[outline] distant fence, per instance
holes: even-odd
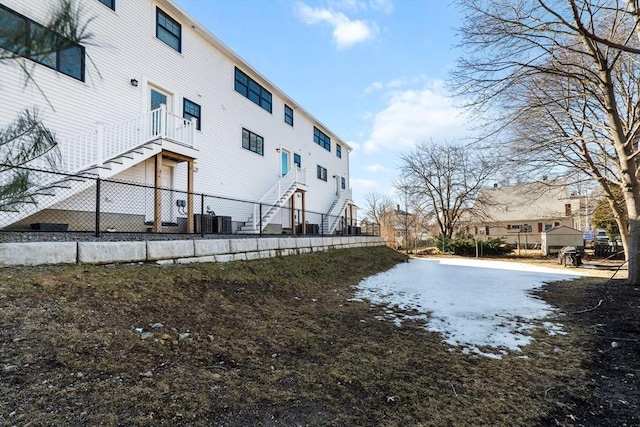
[[[102,179],[95,175],[74,175],[37,169],[15,168],[33,174],[35,185],[24,195],[25,199],[19,203],[9,204],[0,197],[0,232],[27,231],[86,232],[99,236],[103,233],[139,233],[206,234],[255,234],[328,235],[326,224],[336,224],[333,235],[370,235],[379,236],[379,226],[371,224],[361,224],[355,219],[350,219],[343,216],[329,216],[325,213],[282,207],[276,209],[271,221],[262,229],[251,230],[249,221],[255,211],[261,216],[272,207],[259,202],[151,186],[139,183],[110,179]],[[6,183],[6,172],[0,172],[0,180]],[[191,204],[191,220],[187,213]]]

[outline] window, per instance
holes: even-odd
[[[26,58],[79,80],[84,81],[85,55],[84,47],[73,42],[37,23],[11,10],[0,4],[0,47],[15,54]]]
[[[156,7],[156,37],[177,51],[181,53],[181,25],[176,21],[160,9]]]
[[[288,124],[292,126],[293,126],[293,109],[285,104],[284,107],[284,121]]]
[[[270,113],[272,113],[272,94],[243,72],[237,68],[235,68],[235,82],[234,86],[236,91],[249,99]]]
[[[197,119],[196,126],[196,130],[201,130],[201,106],[185,98],[184,97],[183,104],[183,118],[187,120]]]
[[[339,158],[341,158],[341,146],[338,144],[336,144],[336,156]]]
[[[571,204],[565,204],[565,216],[571,216],[572,207]]]
[[[314,128],[314,142],[329,151],[331,151],[331,145],[330,138],[325,134],[321,131],[315,127]]]
[[[317,178],[323,180],[323,181],[327,181],[327,169],[319,165],[317,165]]]
[[[297,168],[301,168],[301,156],[298,154],[294,153],[294,159],[293,157],[294,164]]]
[[[346,181],[345,177],[341,177],[341,189],[346,189]]]
[[[260,155],[264,155],[264,138],[248,130],[243,128],[242,131],[242,147],[248,150]]]
[[[97,0],[99,1],[105,5],[113,10],[115,10],[115,0]]]

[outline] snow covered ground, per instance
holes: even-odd
[[[473,352],[488,357],[499,358],[511,351],[517,352],[532,339],[526,333],[553,312],[553,308],[545,302],[531,295],[530,291],[547,282],[578,277],[579,273],[518,263],[469,259],[413,259],[406,263],[400,264],[386,272],[367,278],[358,285],[357,299],[369,299],[372,303],[387,305],[386,315],[380,318],[392,320],[399,326],[407,317],[428,319],[427,328],[442,334],[445,342],[465,353]],[[541,323],[551,334],[563,333],[561,325],[548,320]],[[396,307],[402,310],[417,310],[420,314],[413,316],[407,316],[397,313]],[[482,351],[481,347],[491,347],[492,351]]]

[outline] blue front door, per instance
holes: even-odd
[[[281,175],[282,177],[286,176],[289,170],[289,153],[286,151],[282,150],[281,153]]]

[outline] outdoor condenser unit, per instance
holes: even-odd
[[[194,221],[195,229],[196,233],[209,233],[207,234],[215,233],[214,228],[214,216],[205,214],[206,215],[196,214],[194,216]],[[204,223],[202,222],[204,218]]]
[[[195,232],[200,233],[204,232],[206,234],[216,233],[231,234],[232,230],[232,221],[230,216],[220,216],[205,214],[206,215],[194,214]],[[204,224],[202,223],[202,219],[204,219]]]

